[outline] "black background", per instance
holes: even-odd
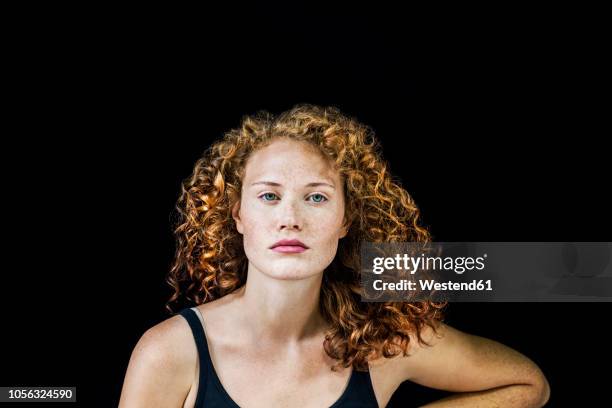
[[[277,113],[303,102],[335,106],[374,128],[392,169],[421,208],[423,220],[437,241],[610,241],[609,152],[604,143],[610,132],[604,116],[608,73],[596,10],[437,10],[426,14],[398,10],[332,9],[304,5],[291,10],[258,8],[220,17],[211,13],[160,9],[122,10],[31,9],[6,16],[13,24],[5,30],[6,125],[3,157],[5,235],[2,323],[1,385],[77,386],[78,406],[116,406],[131,351],[144,330],[168,317],[162,307],[170,292],[163,281],[175,249],[169,221],[182,179],[188,176],[196,159],[212,141],[239,124],[241,116],[262,109]],[[607,391],[601,373],[609,360],[608,339],[609,303],[491,303],[451,305],[447,322],[463,331],[495,339],[526,354],[543,369],[553,389],[549,406],[595,404]],[[447,394],[405,382],[395,394],[388,407],[415,406]]]

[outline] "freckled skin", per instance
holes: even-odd
[[[283,139],[279,139],[253,153],[246,164],[238,216],[236,222],[238,231],[243,234],[244,248],[251,268],[276,279],[304,279],[321,273],[333,260],[337,252],[338,240],[347,234],[343,225],[345,206],[342,180],[340,174],[322,154],[305,142]],[[310,248],[302,253],[282,254],[268,248],[280,239],[298,239]],[[304,187],[310,182],[324,182],[333,184],[335,188],[324,186]],[[260,181],[272,181],[282,186],[250,185]]]

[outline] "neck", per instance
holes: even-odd
[[[246,284],[235,292],[240,313],[241,326],[246,329],[256,340],[270,344],[296,344],[320,333],[325,324],[319,310],[320,289],[322,281],[322,274],[317,274],[307,278],[297,280],[291,279],[276,279],[263,274],[250,264]]]

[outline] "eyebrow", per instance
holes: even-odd
[[[282,187],[282,184],[276,182],[268,181],[257,181],[259,182],[252,183],[251,186],[258,185],[265,185],[278,187]],[[331,184],[322,182],[312,182],[307,184],[306,183],[305,187],[313,187],[324,186],[328,186],[334,189],[335,189],[335,186]]]

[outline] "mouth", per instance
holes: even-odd
[[[278,245],[280,246],[273,247],[272,250],[277,252],[284,253],[300,253],[305,251],[308,249],[301,246],[291,245]]]
[[[298,240],[281,240],[276,243],[269,248],[274,251],[284,253],[300,253],[305,251],[309,249],[305,244]]]

